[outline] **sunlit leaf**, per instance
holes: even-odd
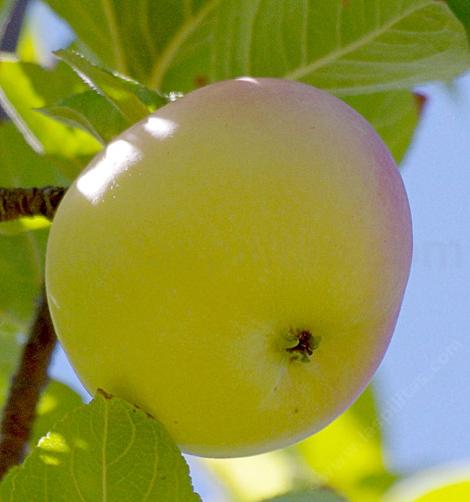
[[[92,402],[71,412],[54,426],[52,432],[42,438],[21,467],[10,472],[0,487],[0,496],[11,501],[42,501],[107,500],[112,501],[195,502],[201,499],[193,492],[187,464],[167,433],[157,421],[140,410],[123,401],[98,394]]]
[[[417,473],[410,477],[404,479],[392,487],[384,496],[383,502],[462,502],[470,500],[470,465],[467,461],[448,465],[439,466]]]
[[[83,84],[73,71],[64,64],[57,65],[52,71],[31,63],[21,63],[17,61],[2,59],[0,63],[0,102],[17,127],[22,133],[29,145],[38,153],[61,157],[67,160],[69,167],[68,175],[73,176],[82,168],[83,164],[79,158],[88,158],[99,150],[100,145],[92,136],[82,130],[70,128],[40,113],[36,109],[65,97],[72,93],[83,89]]]
[[[0,236],[9,236],[16,235],[20,233],[27,232],[44,228],[48,228],[51,223],[48,219],[42,216],[37,216],[33,217],[26,217],[15,220],[0,222]]]
[[[38,441],[50,431],[58,420],[62,419],[67,413],[77,408],[83,404],[83,400],[76,392],[66,385],[58,381],[52,380],[47,385],[39,401],[36,411],[36,416],[32,436],[30,442],[32,446],[36,445]]]
[[[378,502],[382,494],[396,478],[392,473],[388,472],[385,465],[381,442],[381,425],[373,395],[372,389],[368,388],[351,408],[323,430],[297,445],[295,449],[315,472],[320,476],[327,485],[332,487],[348,497],[353,502]]]
[[[53,427],[57,421],[61,419],[69,412],[83,404],[81,397],[69,387],[62,383],[52,380],[47,385],[42,394],[36,410],[36,418],[33,425],[32,437],[29,442],[30,446],[35,446],[41,437],[45,436]],[[9,388],[11,376],[15,370],[21,346],[14,337],[0,336],[0,409],[3,407]]]
[[[312,485],[317,478],[310,470],[306,469],[302,462],[285,450],[279,450],[272,452],[250,457],[227,459],[202,459],[203,463],[220,479],[238,501],[247,502],[280,494],[294,489],[300,486]]]

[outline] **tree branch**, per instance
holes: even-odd
[[[16,219],[21,217],[42,215],[47,218],[52,219],[57,208],[65,193],[66,188],[53,186],[38,188],[0,188],[0,222]]]
[[[5,406],[0,431],[0,480],[12,466],[22,462],[27,443],[30,437],[35,415],[36,407],[42,390],[47,381],[48,368],[52,353],[56,343],[56,338],[53,328],[44,291],[43,291],[40,299],[36,318],[32,326],[29,338],[24,348],[16,374],[13,378],[8,399]]]

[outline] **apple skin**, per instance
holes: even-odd
[[[54,325],[63,346],[84,385],[92,394],[99,388],[134,403],[162,421],[184,452],[202,456],[223,457],[250,455],[290,445],[320,430],[348,407],[365,387],[384,355],[395,325],[409,273],[412,245],[410,210],[400,174],[383,142],[365,120],[337,98],[310,86],[286,80],[243,78],[203,87],[164,107],[120,135],[104,149],[70,187],[57,212],[49,238],[46,268],[47,291]],[[305,330],[319,343],[311,355],[291,351]]]

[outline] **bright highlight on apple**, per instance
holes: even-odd
[[[409,207],[400,175],[387,149],[366,121],[337,98],[307,85],[283,80],[250,78],[222,82],[197,90],[166,106],[120,135],[99,154],[69,189],[55,217],[48,244],[46,275],[49,302],[57,334],[83,383],[93,393],[98,387],[142,407],[163,423],[183,450],[196,455],[222,457],[254,454],[289,445],[321,429],[351,404],[368,382],[383,357],[394,328],[409,273],[411,254],[411,227]]]

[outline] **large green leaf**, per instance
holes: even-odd
[[[308,439],[298,444],[295,449],[308,464],[324,481],[328,485],[345,495],[353,502],[379,502],[383,493],[395,479],[395,476],[386,469],[381,441],[381,425],[372,391],[369,387],[352,407],[326,428]]]
[[[83,164],[80,158],[87,159],[100,149],[100,145],[92,136],[81,130],[68,127],[40,113],[36,109],[84,89],[84,85],[74,72],[63,63],[58,65],[52,70],[44,69],[37,65],[30,63],[22,63],[15,60],[2,58],[0,62],[0,102],[32,148],[37,152],[66,159],[69,167],[67,174],[72,177],[82,168]]]
[[[173,502],[195,502],[201,499],[193,492],[187,464],[167,433],[157,421],[140,410],[123,401],[98,394],[91,404],[78,408],[56,424],[52,432],[42,439],[22,466],[11,471],[0,487],[0,495],[5,501],[32,502],[88,500]]]
[[[374,0],[366,3],[361,0],[319,0],[284,2],[273,0],[222,0],[206,21],[186,37],[175,38],[153,69],[152,83],[165,89],[193,87],[196,79],[219,80],[238,75],[273,76],[300,80],[328,90],[338,95],[351,95],[395,89],[407,88],[427,80],[451,78],[469,66],[469,53],[463,29],[445,4],[432,0]]]
[[[443,2],[434,0],[294,0],[287,2],[276,0],[167,0],[156,2],[145,0],[110,0],[97,2],[93,0],[47,0],[53,9],[69,22],[83,43],[89,47],[103,63],[140,80],[150,86],[167,92],[175,90],[187,91],[204,83],[243,75],[281,77],[300,80],[331,91],[339,95],[351,95],[405,88],[430,80],[449,79],[469,67],[470,56],[463,26]]]

